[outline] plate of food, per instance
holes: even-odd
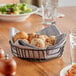
[[[25,3],[17,3],[19,4],[15,3],[17,4],[0,4],[0,18],[1,20],[10,21],[23,21],[27,18],[32,14],[37,12],[38,11],[38,7],[37,7],[33,5],[29,5]]]
[[[76,64],[72,64],[74,65],[69,65],[62,69],[60,73],[60,76],[76,76]]]

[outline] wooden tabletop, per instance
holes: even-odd
[[[69,40],[69,35],[68,37],[67,35],[67,40],[64,51],[63,55],[59,58],[58,58],[51,60],[50,60],[46,62],[41,62],[43,63],[39,62],[31,62],[24,60],[19,59],[19,58],[14,57],[15,61],[16,59],[17,65],[17,72],[16,76],[59,76],[61,69],[69,64],[70,64],[70,55]],[[28,33],[33,32],[35,32],[43,28],[43,26],[41,22],[42,22],[42,20],[41,16],[35,14],[31,15],[28,19],[23,22],[10,22],[0,21],[0,48],[2,48],[6,51],[5,52],[10,54],[11,57],[11,51],[9,43],[9,31],[10,27],[14,27],[22,31],[22,30]],[[66,32],[67,34],[68,35],[69,33],[69,31],[71,28],[76,26],[76,7],[62,7],[64,8],[60,8],[59,11],[64,14],[65,14],[65,17],[63,18],[58,18],[57,21],[56,25],[62,32]]]
[[[0,0],[0,4],[4,4],[11,3],[17,3],[21,0]]]

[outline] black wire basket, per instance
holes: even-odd
[[[21,42],[20,45],[18,45],[14,44],[10,39],[11,51],[13,55],[22,59],[28,60],[31,61],[36,61],[41,62],[51,59],[57,58],[61,56],[62,56],[64,49],[64,45],[65,47],[66,40],[65,40],[58,46],[53,48],[43,49],[36,49],[31,47],[23,46],[22,46]],[[57,30],[56,33],[58,33],[59,32],[60,35],[60,32],[58,30],[56,27],[57,26],[52,25],[47,28],[51,27],[49,28],[55,30],[56,29]],[[43,30],[45,30],[44,28]],[[41,32],[40,31],[40,33],[41,33]],[[58,31],[58,32],[57,32],[57,31]],[[58,35],[58,34],[57,34],[57,35]]]
[[[57,48],[53,50],[37,50],[30,48],[28,48],[24,47],[26,48],[15,46],[17,45],[14,45],[10,42],[12,54],[17,57],[19,57],[19,58],[28,60],[33,61],[42,61],[40,62],[45,61],[51,59],[57,58],[61,56],[62,56],[64,49],[64,45],[59,48]],[[51,53],[48,52],[53,51],[55,50],[59,50],[57,52],[53,53],[49,54]],[[64,44],[65,44],[65,43],[64,42]]]

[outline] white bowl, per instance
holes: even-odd
[[[23,14],[16,15],[14,14],[8,15],[10,14],[0,14],[0,20],[9,21],[18,22],[23,21],[27,18],[32,14],[36,13],[39,9],[39,8],[33,5],[28,5],[28,7],[32,8],[32,12]],[[7,5],[5,4],[0,4],[0,6]]]
[[[67,66],[61,70],[60,75],[61,76],[65,76],[65,75],[68,69],[69,70],[72,66],[73,65],[69,65]]]

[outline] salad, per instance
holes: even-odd
[[[32,12],[32,9],[29,7],[28,7],[26,3],[21,3],[23,4],[7,4],[3,6],[0,6],[0,14],[17,14],[15,15],[20,14],[28,13]]]

